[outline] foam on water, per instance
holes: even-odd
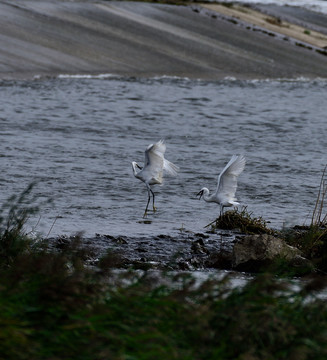
[[[58,77],[60,79],[99,79],[116,78],[120,78],[120,76],[114,74],[106,73],[104,74],[59,74]]]

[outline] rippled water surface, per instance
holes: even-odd
[[[0,87],[1,152],[0,197],[1,203],[13,194],[23,190],[33,181],[38,181],[34,191],[43,198],[53,198],[53,204],[42,206],[41,219],[31,218],[29,226],[44,234],[72,234],[80,230],[91,236],[95,234],[174,234],[181,228],[197,232],[216,217],[219,210],[217,205],[198,201],[195,195],[204,185],[214,191],[219,172],[233,154],[243,153],[247,159],[247,164],[239,179],[237,199],[257,216],[262,216],[276,228],[285,224],[303,223],[313,210],[322,171],[327,161],[326,149],[327,135],[326,117],[327,109],[326,99],[327,81],[235,81],[207,82],[176,79],[153,79],[147,80],[104,78],[100,79],[64,78],[39,81],[2,83]],[[142,218],[147,199],[146,186],[132,175],[131,161],[143,162],[145,147],[161,138],[165,139],[167,145],[166,158],[180,167],[179,178],[167,178],[163,186],[154,187],[158,210],[155,214],[150,213],[146,223]]]

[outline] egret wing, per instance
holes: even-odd
[[[149,177],[159,183],[162,183],[163,177],[163,170],[165,170],[169,175],[176,176],[179,169],[177,166],[164,158],[164,154],[166,150],[166,146],[163,140],[161,140],[155,144],[150,144],[145,152],[145,164],[146,168],[145,170]]]
[[[145,152],[145,165],[143,170],[145,179],[146,177],[150,183],[154,181],[156,183],[160,183],[162,182],[164,162],[164,158],[163,154],[166,148],[161,139],[158,143],[154,144],[150,144],[147,148]]]
[[[160,156],[164,156],[164,154],[166,150],[166,146],[164,142],[165,141],[161,139],[160,141],[153,145],[152,151],[159,155]]]
[[[237,156],[233,155],[231,159],[220,174],[218,178],[218,181],[216,193],[220,198],[226,201],[233,201],[237,200],[234,197],[236,192],[237,186],[237,178],[241,173],[244,169],[246,161],[244,156],[242,155]]]
[[[166,149],[166,145],[163,142],[163,140],[161,140],[155,144],[150,144],[145,151],[145,158],[144,165],[147,166],[152,165],[150,164],[158,160],[157,157],[162,158]]]
[[[159,142],[155,144],[155,148],[154,150],[158,155],[162,154],[163,158],[163,170],[164,170],[169,174],[173,176],[176,176],[178,171],[179,171],[179,167],[174,164],[163,157],[166,150],[166,145],[165,145],[163,140],[160,140]]]
[[[178,170],[179,172],[179,167],[171,162],[165,159],[164,160],[164,170],[168,172],[167,173],[173,176],[177,176]]]

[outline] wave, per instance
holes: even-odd
[[[256,83],[267,83],[265,82],[274,83],[282,83],[280,82],[287,83],[327,83],[327,78],[322,78],[316,77],[318,78],[311,78],[305,77],[299,76],[301,77],[293,78],[274,78],[254,79],[240,79],[233,77],[226,77],[222,80],[224,81],[233,82]]]
[[[100,79],[117,78],[121,78],[121,76],[109,73],[105,73],[105,74],[63,74],[59,74],[57,77],[57,78],[62,79]]]
[[[159,76],[155,76],[147,78],[143,78],[133,77],[111,74],[61,74],[56,77],[58,79],[74,79],[78,80],[83,79],[116,80],[131,82],[146,83],[185,83],[183,84],[197,83],[210,84],[208,83],[225,84],[225,85],[232,84],[240,84],[247,85],[265,83],[300,83],[323,84],[327,84],[327,78],[311,78],[302,76],[294,78],[268,78],[246,79],[242,79],[235,77],[231,76],[227,76],[222,79],[218,80],[196,79],[192,79],[187,77],[171,76],[167,75]]]

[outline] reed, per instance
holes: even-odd
[[[37,213],[38,209],[38,205],[35,205],[37,200],[33,193],[33,189],[36,183],[32,183],[20,193],[9,197],[3,204],[0,209],[0,259],[1,261],[0,266],[6,266],[10,264],[17,255],[27,250],[31,246],[32,242],[25,232],[24,227],[29,217]]]
[[[315,226],[326,227],[327,225],[327,212],[323,216],[325,202],[327,197],[327,182],[326,175],[327,165],[326,165],[322,173],[320,184],[316,201],[311,220],[311,226]]]
[[[315,266],[317,271],[327,273],[327,213],[324,214],[327,194],[327,182],[326,178],[327,164],[323,170],[316,200],[311,219],[310,225],[306,226],[296,226],[291,229],[283,230],[281,234],[287,243],[298,248],[303,252],[303,256],[312,261]]]

